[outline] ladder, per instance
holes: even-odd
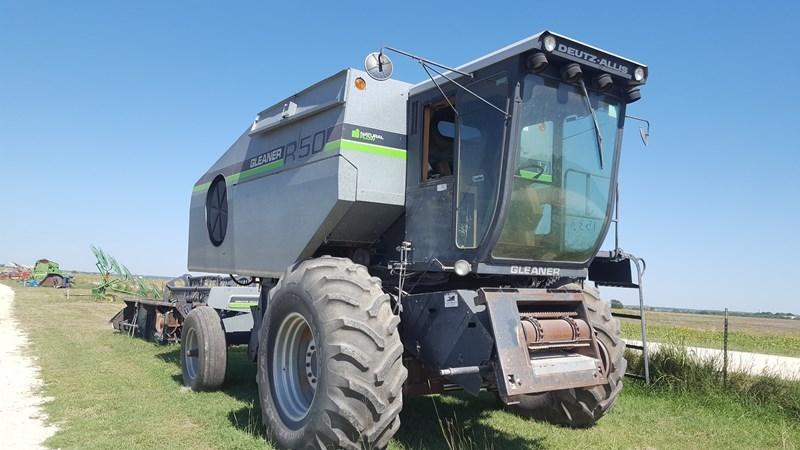
[[[641,328],[641,344],[626,343],[626,348],[641,351],[643,358],[643,374],[628,373],[624,375],[634,378],[644,380],[646,384],[650,384],[649,356],[646,321],[643,285],[643,278],[646,268],[646,263],[643,259],[617,248],[612,251],[599,252],[589,269],[589,277],[598,286],[637,289],[639,302],[639,314],[633,314],[612,312],[613,317],[639,320]],[[633,282],[630,267],[631,263],[636,268],[637,276],[636,282]]]
[[[638,289],[639,309],[639,314],[611,313],[615,317],[639,320],[641,327],[641,344],[632,344],[626,341],[626,348],[642,351],[643,360],[643,374],[626,373],[625,375],[634,378],[644,380],[646,384],[650,385],[650,378],[649,355],[644,300],[643,283],[643,277],[646,270],[646,263],[643,259],[622,250],[619,244],[619,226],[620,222],[619,215],[619,182],[615,185],[614,200],[614,215],[611,221],[614,225],[614,250],[599,252],[589,268],[589,278],[594,281],[596,285],[602,286]],[[637,274],[637,282],[633,282],[631,270],[631,263],[635,266]]]

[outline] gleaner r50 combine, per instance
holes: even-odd
[[[522,413],[571,426],[590,426],[610,409],[620,392],[626,365],[618,323],[587,279],[600,284],[631,285],[631,265],[622,251],[598,252],[613,221],[622,133],[627,104],[637,100],[649,73],[646,66],[554,33],[545,31],[454,69],[389,47],[366,57],[365,72],[348,68],[262,111],[242,135],[195,185],[191,201],[188,263],[189,270],[250,276],[262,286],[249,343],[250,356],[257,364],[262,413],[271,437],[281,447],[385,447],[397,430],[404,395],[420,395],[462,389],[476,394],[482,389],[496,391],[501,402]],[[191,310],[184,323],[182,357],[184,382],[196,389],[214,389],[225,379],[226,337],[219,315],[207,305]],[[390,50],[419,61],[431,79],[415,86],[391,79]]]

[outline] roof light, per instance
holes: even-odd
[[[535,52],[528,57],[526,62],[527,68],[531,71],[535,73],[541,72],[543,70],[547,67],[549,63],[545,54],[540,52]]]
[[[632,103],[639,100],[641,97],[641,93],[639,88],[634,87],[634,88],[629,89],[625,92],[626,96],[627,103]]]
[[[643,68],[641,67],[637,67],[634,71],[634,80],[638,82],[640,82],[644,80],[645,76],[645,72]]]
[[[544,48],[546,51],[551,52],[555,50],[556,48],[556,41],[555,37],[551,35],[547,35],[543,40],[543,44]]]
[[[576,63],[571,63],[563,67],[562,67],[560,71],[562,79],[566,82],[574,82],[578,80],[582,73],[580,65]]]
[[[600,74],[593,79],[593,86],[600,91],[604,91],[612,87],[613,83],[612,77],[608,74]]]

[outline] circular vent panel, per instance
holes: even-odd
[[[228,211],[227,190],[224,177],[220,175],[213,180],[208,190],[206,202],[206,219],[209,238],[213,245],[217,246],[221,245],[225,238],[227,229],[228,217]]]

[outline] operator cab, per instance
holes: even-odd
[[[458,69],[414,86],[409,93],[405,236],[413,248],[410,259],[413,269],[435,271],[450,268],[460,259],[470,263],[472,273],[541,275],[585,278],[586,270],[605,238],[611,218],[626,105],[640,98],[639,87],[647,81],[646,66],[547,31],[466,64]]]

